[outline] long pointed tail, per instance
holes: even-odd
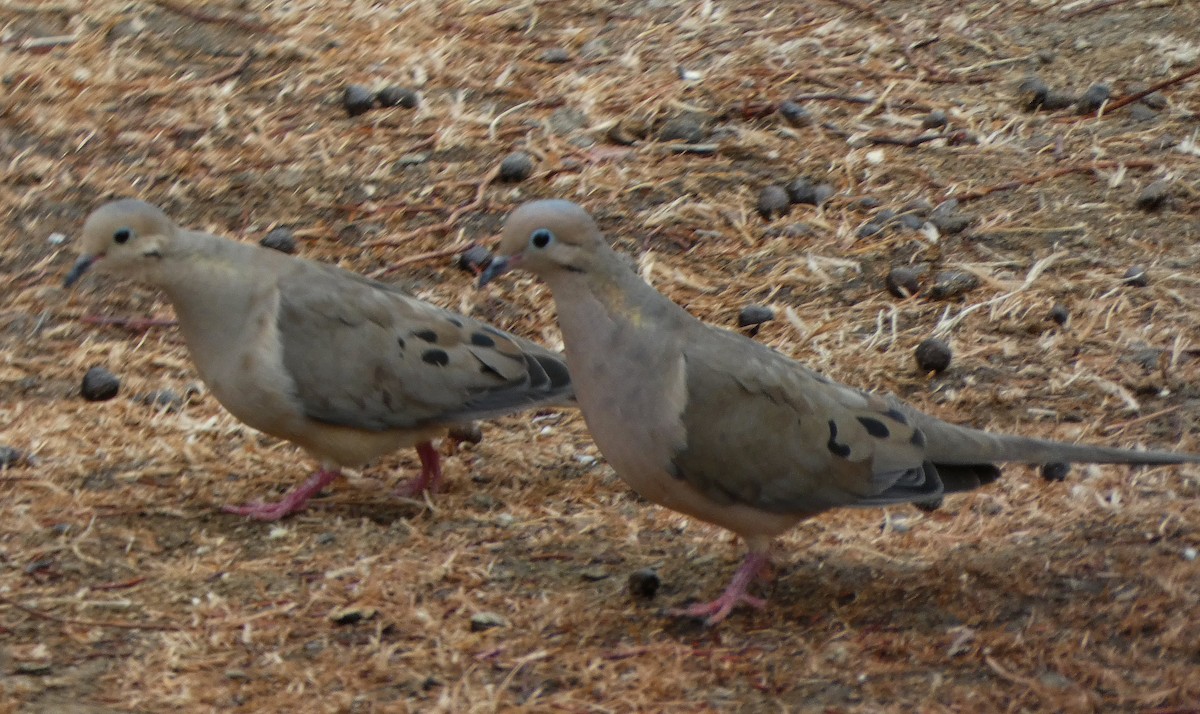
[[[1083,444],[1076,444],[1010,435],[993,434],[975,429],[953,425],[926,416],[918,423],[927,438],[926,458],[938,465],[967,465],[997,462],[1010,462],[1035,464],[1068,463],[1140,464],[1145,465],[1200,463],[1200,454],[1160,451],[1143,451]]]

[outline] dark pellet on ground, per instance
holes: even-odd
[[[704,118],[693,114],[685,114],[671,118],[664,122],[658,132],[658,138],[662,141],[675,141],[687,143],[698,143],[704,140],[707,133]]]
[[[451,426],[448,430],[447,437],[458,442],[463,443],[480,444],[483,439],[483,435],[480,424],[476,420],[469,423]]]
[[[1079,98],[1076,103],[1076,109],[1079,114],[1086,114],[1098,111],[1111,96],[1111,89],[1107,84],[1098,83],[1090,86]]]
[[[747,327],[761,324],[774,318],[774,312],[770,307],[754,304],[745,306],[739,313],[737,319],[739,327]]]
[[[1049,88],[1043,80],[1036,76],[1029,76],[1022,80],[1017,89],[1020,105],[1027,110],[1034,110],[1041,107],[1050,91]]]
[[[474,275],[476,275],[489,265],[492,260],[492,256],[488,249],[480,245],[475,245],[468,248],[457,256],[456,263],[459,268]]]
[[[532,174],[534,167],[533,157],[524,152],[513,152],[505,157],[500,164],[498,177],[501,181],[510,182],[519,182],[525,180]]]
[[[778,109],[779,114],[790,124],[794,126],[800,126],[812,123],[812,116],[810,112],[800,104],[790,101],[784,101],[779,104]]]
[[[85,373],[81,386],[81,394],[87,401],[104,401],[109,400],[117,396],[120,386],[120,380],[113,374],[103,367],[93,367]]]
[[[1135,199],[1135,204],[1137,208],[1146,211],[1158,210],[1164,206],[1170,194],[1170,183],[1165,180],[1160,180],[1152,183],[1143,188],[1137,195]]]
[[[1056,303],[1051,309],[1049,315],[1049,319],[1061,326],[1065,325],[1069,319],[1069,313],[1067,308],[1061,303]]]
[[[630,594],[637,598],[646,599],[651,599],[655,597],[661,584],[659,576],[653,569],[645,568],[631,573],[628,579],[628,587]]]
[[[349,85],[344,90],[342,100],[343,106],[346,111],[348,116],[352,117],[360,115],[370,110],[374,107],[375,99],[374,93],[366,87],[361,85]]]
[[[941,271],[934,275],[929,293],[932,298],[942,300],[958,297],[977,287],[979,283],[979,278],[970,272],[955,270]]]
[[[950,366],[952,358],[952,351],[947,342],[937,338],[927,338],[918,345],[914,353],[915,360],[922,372],[943,372]]]
[[[1067,108],[1077,103],[1075,95],[1063,92],[1051,91],[1042,101],[1041,108],[1048,111],[1055,111]]]
[[[948,116],[943,110],[935,110],[926,115],[922,120],[922,127],[928,129],[933,129],[945,127],[948,123]]]
[[[888,292],[897,298],[906,298],[917,294],[920,290],[920,270],[907,266],[895,266],[890,270],[885,279],[885,286]]]
[[[1149,286],[1149,277],[1144,267],[1140,266],[1133,266],[1128,269],[1122,277],[1122,281],[1128,285],[1140,288]]]
[[[268,232],[260,241],[261,246],[289,254],[295,253],[297,248],[296,242],[293,231],[286,227],[278,227]]]
[[[551,48],[543,52],[540,58],[541,62],[552,64],[559,64],[569,62],[571,57],[569,51],[564,48]]]
[[[784,188],[791,203],[816,205],[817,201],[815,186],[808,178],[801,177],[790,181]]]
[[[414,90],[397,86],[389,86],[380,90],[376,96],[378,102],[381,107],[400,107],[408,109],[412,109],[417,107],[419,103],[419,99],[418,95]]]
[[[757,209],[761,216],[768,220],[785,214],[789,211],[791,203],[787,190],[782,186],[774,185],[765,186],[760,192],[757,203]]]
[[[1052,463],[1041,466],[1041,475],[1044,480],[1050,482],[1061,482],[1065,480],[1070,471],[1071,465],[1068,463]]]
[[[17,449],[9,446],[0,446],[0,470],[10,468],[22,462],[25,458],[24,453]]]

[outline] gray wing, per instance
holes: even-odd
[[[716,328],[693,332],[685,350],[688,402],[683,414],[688,445],[674,455],[675,473],[718,503],[741,503],[772,512],[814,513],[838,506],[864,506],[936,498],[943,490],[935,468],[926,462],[923,435],[906,413],[884,399],[831,382],[769,348]]]
[[[492,417],[545,403],[560,402],[573,395],[564,357],[478,321],[425,303],[395,288],[328,265],[303,261],[281,278],[278,323],[285,368],[292,377],[306,416],[322,422],[368,430],[406,428]]]

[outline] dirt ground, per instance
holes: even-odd
[[[401,281],[422,297],[559,346],[548,292],[522,276],[480,292],[454,259],[465,244],[492,236],[506,212],[531,197],[568,197],[583,203],[659,288],[706,320],[731,327],[749,302],[776,311],[755,337],[851,385],[894,392],[937,415],[983,427],[1068,440],[1200,451],[1200,81],[1195,76],[1097,116],[1029,108],[1017,83],[1035,72],[1056,93],[1110,84],[1112,102],[1200,66],[1200,2],[1112,0],[709,2],[702,0],[491,2],[0,0],[0,444],[21,452],[0,474],[0,711],[88,713],[215,710],[325,712],[455,711],[1200,712],[1200,468],[1075,467],[1064,482],[1046,483],[1034,467],[1008,467],[1002,481],[927,514],[911,507],[832,513],[806,522],[781,541],[766,612],[740,610],[716,629],[665,616],[665,608],[718,594],[743,553],[729,534],[638,500],[602,461],[575,412],[542,411],[484,424],[484,439],[447,457],[449,489],[421,505],[391,495],[397,481],[414,474],[416,454],[402,451],[335,485],[303,513],[272,525],[220,513],[220,505],[283,493],[315,466],[305,454],[238,424],[203,389],[174,327],[131,328],[84,318],[171,318],[170,306],[147,288],[93,278],[71,292],[61,287],[82,218],[110,196],[135,195],[159,204],[181,224],[256,242],[275,226],[294,229],[300,254]],[[758,214],[759,190],[803,176],[832,185],[835,195],[768,221]],[[348,83],[414,88],[421,104],[347,116],[341,96]],[[949,340],[955,361],[940,377],[918,371],[912,349],[931,334]],[[106,403],[80,399],[81,376],[100,365],[121,377],[121,394]],[[882,287],[894,265],[928,268],[921,296],[900,300]],[[509,184],[492,179],[502,157],[518,149],[535,157],[532,177]],[[935,299],[929,289],[936,271],[960,271],[978,284],[963,294]],[[651,599],[630,594],[629,575],[652,568],[662,584]],[[179,409],[142,398],[162,389],[187,398]],[[916,214],[912,228],[880,221],[882,211]],[[1131,266],[1144,266],[1148,286],[1122,282]],[[1064,328],[1047,317],[1058,302],[1070,313]],[[928,206],[957,198],[923,228]]]

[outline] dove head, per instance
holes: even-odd
[[[101,272],[119,274],[138,274],[148,269],[159,261],[178,230],[172,221],[157,207],[137,199],[123,199],[103,205],[91,213],[85,222],[79,244],[80,255],[66,279],[65,284],[68,288],[92,267]]]
[[[563,273],[588,273],[602,266],[603,255],[610,250],[592,217],[580,205],[564,200],[539,200],[519,206],[505,221],[496,255],[480,278],[480,286],[484,285],[505,272],[518,268],[526,270],[544,279],[550,280]]]

